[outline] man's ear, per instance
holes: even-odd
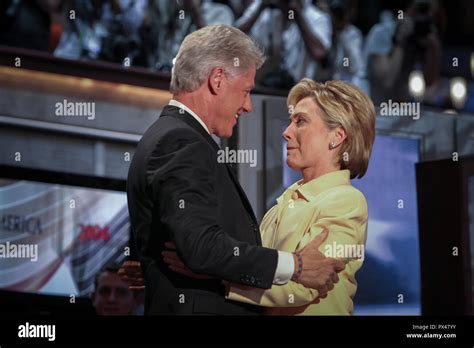
[[[226,75],[225,77],[224,69],[220,67],[217,67],[212,69],[208,79],[208,85],[211,92],[211,93],[216,95],[220,93],[222,89]]]

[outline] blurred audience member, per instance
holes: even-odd
[[[411,2],[406,11],[395,13],[397,19],[388,11],[382,12],[380,22],[371,29],[367,37],[365,47],[365,58],[367,75],[370,83],[371,97],[376,104],[388,99],[401,100],[409,100],[408,79],[410,73],[416,69],[422,70],[427,88],[424,101],[429,101],[435,97],[439,84],[439,69],[441,48],[433,18],[433,9],[430,2],[426,0],[416,0]],[[402,14],[404,19],[398,19]]]
[[[216,0],[215,2],[227,4],[231,9],[234,15],[234,18],[240,18],[243,14],[245,10],[253,1],[254,0],[227,0],[229,1],[223,0]]]
[[[128,64],[132,65],[135,57],[139,55],[139,48],[142,44],[141,31],[144,22],[147,0],[110,0],[106,1],[96,0],[67,0],[64,8],[65,20],[65,30],[55,51],[56,56],[73,59],[83,58],[92,59],[100,59],[120,63],[124,63],[125,58],[129,58]],[[146,45],[153,45],[153,41],[148,41]]]
[[[361,31],[350,22],[351,20],[353,8],[353,1],[349,0],[331,0],[329,6],[332,20],[333,34],[332,45],[328,57],[329,64],[331,75],[328,79],[349,81],[360,88],[368,94],[368,83],[364,78],[365,70],[365,66],[363,58],[363,36]]]
[[[102,40],[107,34],[107,30],[100,22],[102,4],[92,0],[66,0],[64,4],[63,15],[64,13],[64,30],[54,54],[59,57],[71,59],[78,59],[82,58],[93,59],[97,59],[101,50]]]
[[[97,314],[103,316],[143,315],[143,299],[140,292],[134,292],[129,288],[129,284],[118,274],[119,267],[107,267],[98,273],[95,280],[95,290],[92,296],[92,302]]]
[[[139,55],[140,47],[148,45],[156,47],[156,38],[148,38],[152,41],[143,42],[140,29],[142,28],[148,3],[147,0],[110,0],[104,2],[101,11],[101,17],[99,23],[107,33],[103,36],[101,44],[102,46],[99,58],[108,61],[133,65],[137,65],[134,59]],[[129,58],[129,62],[124,62],[125,58]]]
[[[158,60],[158,53],[161,18],[155,0],[148,0],[148,5],[145,10],[143,20],[141,25],[138,29],[139,44],[133,62],[131,62],[134,66],[138,66],[150,68],[154,68]]]
[[[264,86],[288,89],[303,77],[313,78],[317,77],[318,64],[326,57],[331,44],[332,29],[330,16],[315,6],[310,1],[300,0],[285,1],[277,0],[254,0],[241,17],[236,21],[235,26],[251,36],[264,48],[267,59],[264,65],[257,74],[256,82]]]
[[[155,67],[162,71],[171,72],[173,60],[177,53],[180,45],[186,35],[204,26],[218,24],[233,25],[234,20],[234,16],[229,6],[207,0],[178,0],[166,1],[156,0],[155,4],[159,12],[160,22],[158,53],[157,51],[158,61]]]
[[[47,51],[49,47],[50,27],[51,23],[50,12],[55,10],[60,5],[60,0],[2,0],[0,3],[0,45],[19,47],[44,51]]]

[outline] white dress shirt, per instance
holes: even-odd
[[[274,284],[282,285],[287,283],[293,275],[294,271],[294,261],[292,253],[288,252],[277,251],[278,253],[278,262],[273,281]],[[171,99],[168,105],[174,106],[180,108],[188,113],[198,121],[207,132],[211,135],[208,128],[199,116],[188,107],[182,103],[173,99]]]

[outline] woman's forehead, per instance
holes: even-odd
[[[294,108],[293,113],[294,114],[303,113],[314,116],[318,116],[322,112],[318,105],[314,101],[311,97],[306,97],[299,101]]]

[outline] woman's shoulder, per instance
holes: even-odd
[[[360,199],[365,198],[364,194],[358,189],[351,184],[347,184],[339,185],[328,188],[320,194],[323,196],[337,197],[354,198]]]
[[[346,185],[340,185],[332,187],[328,189],[321,193],[319,198],[316,203],[322,207],[325,206],[339,210],[343,210],[352,209],[356,208],[360,210],[367,211],[368,209],[366,198],[362,192],[350,184]]]

